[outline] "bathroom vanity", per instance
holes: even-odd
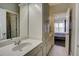
[[[25,39],[27,40],[23,40],[19,45],[15,45],[13,41],[9,40],[8,44],[9,43],[11,44],[9,44],[5,46],[1,46],[0,49],[0,56],[31,56],[38,55],[38,56],[42,55],[42,41],[34,39]],[[2,44],[1,41],[0,44]],[[11,43],[11,42],[12,42],[13,43]],[[5,45],[5,44],[4,43],[4,45]]]
[[[24,9],[22,6],[22,10],[20,7],[20,19],[17,17],[19,17],[18,13],[5,9],[0,8],[0,29],[1,27],[0,32],[0,56],[28,56],[26,55],[31,56],[37,55],[41,56],[42,54],[42,39],[33,37],[32,39],[31,35],[35,34],[33,33],[31,33],[32,32],[30,29],[30,32],[29,34],[29,31],[28,14],[28,6],[25,7],[24,5]],[[16,44],[15,46],[15,42],[19,41],[17,40],[21,40],[20,44]],[[28,36],[29,35],[30,33],[30,35],[28,39]],[[20,36],[21,38],[22,39],[19,38]],[[34,38],[36,39],[33,39]]]

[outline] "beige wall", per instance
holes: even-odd
[[[57,13],[66,12],[67,10],[67,8],[72,8],[71,5],[72,4],[66,3],[61,3],[63,4],[59,4],[52,6],[51,5],[52,11],[52,13]]]
[[[52,45],[54,45],[54,17],[52,13],[52,9],[49,5],[49,15],[50,19],[49,17],[50,22],[49,20],[50,26],[50,35],[52,32]]]

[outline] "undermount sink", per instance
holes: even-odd
[[[22,43],[18,45],[17,45],[11,50],[16,51],[18,51],[16,50],[22,51],[23,48],[28,46],[32,44],[27,42],[26,43]]]

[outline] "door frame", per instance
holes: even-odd
[[[66,27],[66,31],[67,29],[66,34],[66,42],[65,40],[66,51],[67,55],[70,55],[71,53],[71,38],[72,34],[71,36],[72,30],[72,25],[71,27],[72,22],[71,15],[71,9],[69,7],[66,12],[66,20],[68,23],[66,25],[69,27]],[[67,20],[68,20],[69,21],[67,21]],[[70,30],[71,30],[71,31],[70,32]]]

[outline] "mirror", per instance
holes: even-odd
[[[20,26],[19,18],[18,20],[17,15],[9,12],[6,12],[6,38],[8,39],[12,38],[17,37],[20,35],[20,30],[19,32],[20,27],[19,24]],[[5,36],[5,33],[4,34]]]

